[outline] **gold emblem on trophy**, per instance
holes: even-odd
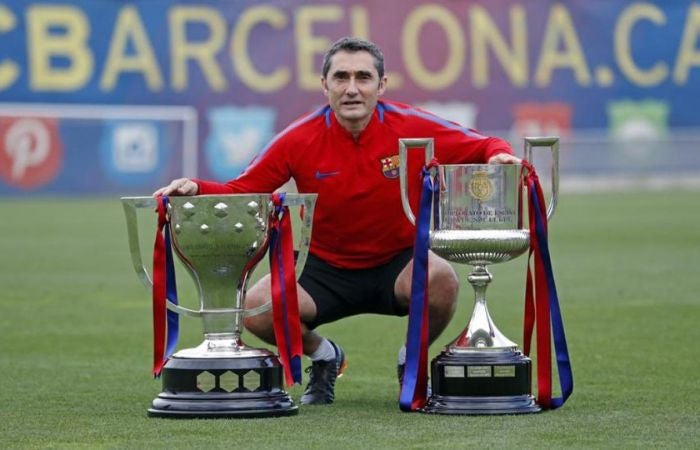
[[[487,172],[483,171],[475,171],[469,183],[469,192],[472,197],[482,202],[489,200],[492,196],[494,191],[494,187],[491,181],[489,180]]]

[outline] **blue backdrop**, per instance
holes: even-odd
[[[384,50],[389,79],[387,98],[418,104],[471,126],[486,130],[508,130],[515,136],[535,132],[566,134],[584,129],[608,129],[612,136],[662,135],[677,127],[697,127],[700,121],[695,104],[700,95],[700,3],[691,1],[571,0],[564,2],[540,0],[453,0],[428,3],[412,0],[374,2],[338,1],[187,1],[149,0],[125,2],[116,0],[47,2],[15,0],[0,4],[0,194],[30,194],[52,192],[148,192],[164,180],[185,174],[218,179],[233,178],[276,131],[323,102],[319,79],[323,51],[336,39],[349,34],[372,39]],[[65,104],[191,107],[195,112],[196,138],[188,143],[183,120],[133,122],[130,132],[99,116],[62,118],[60,111]],[[39,107],[31,115],[11,113],[16,103],[30,103]],[[40,125],[16,125],[24,117],[39,119]],[[43,135],[53,136],[45,150]]]

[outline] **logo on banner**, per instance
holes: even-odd
[[[219,180],[227,180],[235,177],[244,170],[258,152],[263,149],[273,136],[274,132],[274,124],[276,113],[274,109],[265,107],[223,107],[210,110],[208,116],[210,128],[210,132],[205,144],[206,157],[209,171]]]
[[[100,145],[101,159],[103,169],[113,180],[126,185],[142,185],[152,180],[158,169],[161,158],[161,148],[160,129],[157,123],[150,121],[125,121],[113,120],[106,123],[104,127]]]
[[[523,136],[569,136],[571,129],[572,108],[569,104],[561,102],[540,103],[536,102],[517,103],[513,107],[513,113],[514,121],[511,130],[512,140],[516,141],[520,140]]]
[[[630,163],[646,164],[656,159],[663,159],[668,146],[658,145],[658,141],[667,137],[669,130],[668,122],[670,111],[670,107],[667,101],[650,99],[641,101],[625,100],[610,101],[607,106],[610,136],[616,144],[615,151],[615,158]]]
[[[118,171],[128,173],[136,173],[151,172],[157,167],[158,161],[158,136],[156,127],[152,124],[148,123],[136,123],[119,125],[114,128],[112,137],[113,141],[112,152],[114,166]]]
[[[10,185],[25,189],[33,189],[47,184],[53,180],[59,171],[62,161],[63,153],[56,120],[40,118],[0,118],[0,176]]]

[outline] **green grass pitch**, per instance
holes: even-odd
[[[160,382],[149,377],[151,328],[150,294],[139,282],[130,264],[124,220],[118,199],[0,199],[0,448],[415,448],[657,448],[697,448],[700,441],[700,325],[700,194],[696,190],[634,193],[564,194],[550,226],[550,246],[575,379],[574,393],[562,409],[541,414],[518,416],[432,416],[399,412],[395,360],[406,329],[405,319],[364,315],[321,327],[318,331],[342,344],[349,358],[348,372],[338,383],[336,403],[327,407],[301,407],[298,416],[268,419],[173,420],[147,418],[146,410],[160,389]],[[521,344],[525,256],[490,268],[495,278],[487,293],[491,314],[499,328],[511,339]],[[472,291],[465,279],[467,267],[457,267],[463,281],[458,312],[448,330],[431,349],[432,358],[466,325],[472,304]],[[182,318],[180,348],[192,347],[201,341],[201,325],[194,319]],[[190,281],[178,272],[182,298],[193,295]],[[150,224],[143,242],[151,244],[156,225]],[[296,385],[289,393],[297,401],[303,389]],[[249,345],[262,345],[248,333],[243,338]]]

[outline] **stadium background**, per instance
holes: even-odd
[[[480,131],[507,137],[520,153],[523,135],[554,134],[562,136],[562,186],[589,189],[621,185],[696,184],[700,167],[697,151],[699,118],[693,99],[700,98],[700,3],[687,1],[473,1],[457,0],[427,3],[412,0],[380,2],[238,1],[78,1],[40,2],[17,0],[0,3],[0,195],[145,193],[175,177],[184,175],[223,180],[236,176],[273,135],[292,120],[322,104],[319,77],[322,53],[338,36],[353,35],[374,39],[384,49],[389,78],[387,98],[413,103]]]

